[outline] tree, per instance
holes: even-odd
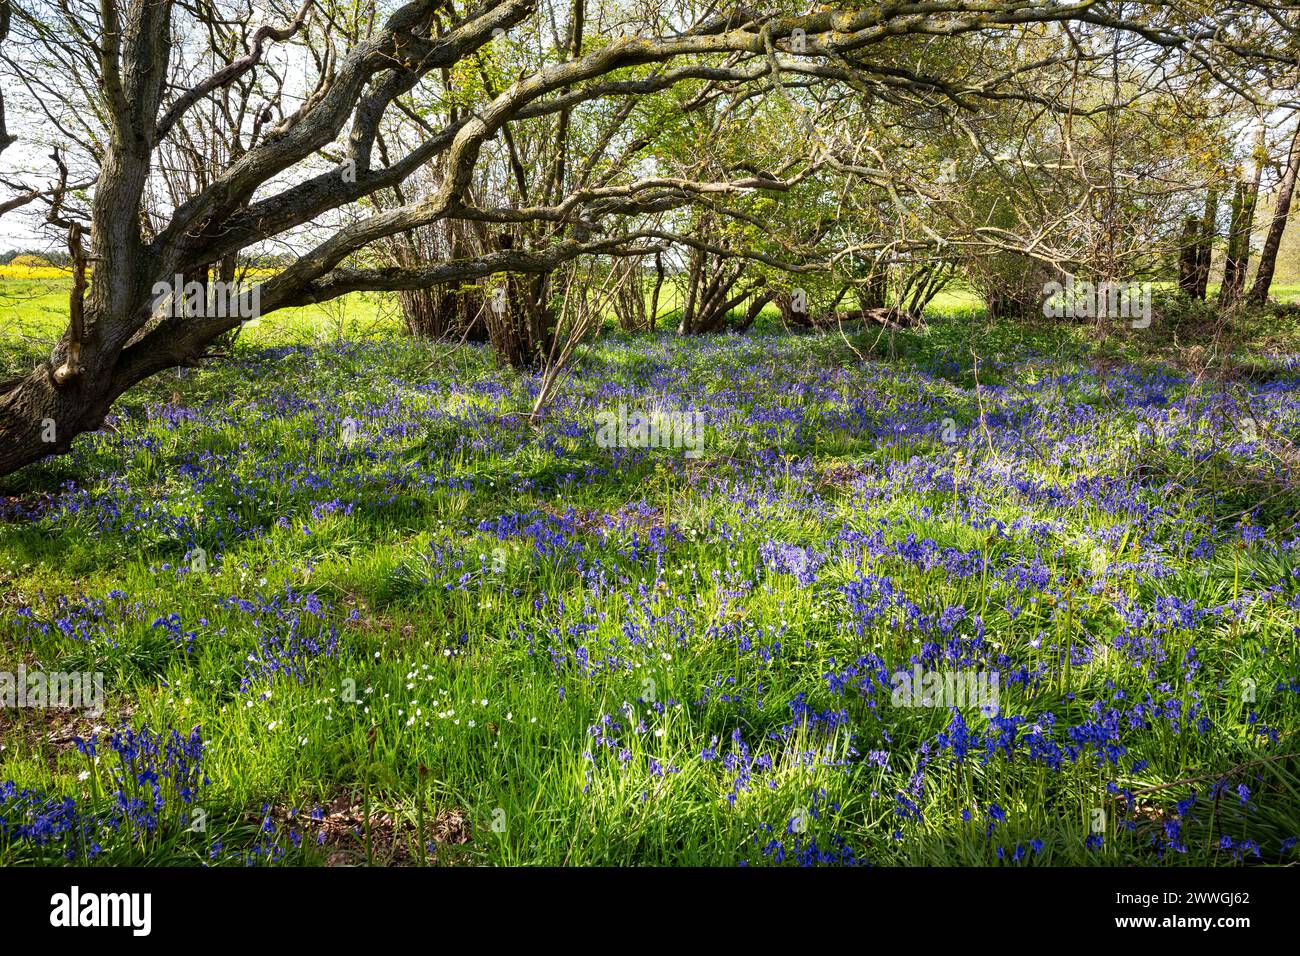
[[[1212,264],[1213,244],[1216,237],[1219,205],[1219,196],[1218,189],[1212,185],[1207,191],[1196,251],[1194,279],[1192,290],[1192,298],[1205,301]]]
[[[1265,161],[1264,148],[1264,130],[1261,124],[1250,159],[1241,168],[1237,177],[1232,198],[1227,250],[1225,254],[1224,275],[1218,300],[1219,309],[1230,309],[1238,304],[1244,288],[1249,262],[1250,245],[1263,165]]]
[[[1292,134],[1290,146],[1278,186],[1273,215],[1261,252],[1256,278],[1248,299],[1251,305],[1262,308],[1267,302],[1268,294],[1275,271],[1277,258],[1288,219],[1297,179],[1300,174],[1300,123]]]
[[[0,386],[0,475],[68,447],[78,434],[98,427],[118,395],[158,371],[199,362],[253,310],[263,315],[360,291],[402,291],[463,285],[506,273],[507,302],[518,303],[538,337],[512,355],[521,364],[543,355],[551,296],[547,276],[583,256],[651,256],[673,245],[704,250],[712,244],[675,232],[672,212],[710,201],[789,191],[799,176],[855,173],[823,148],[805,167],[780,176],[759,157],[716,178],[694,178],[684,170],[637,176],[614,164],[646,147],[615,132],[608,143],[588,143],[602,176],[575,175],[569,135],[554,132],[584,108],[611,118],[633,97],[784,94],[788,85],[901,103],[907,95],[951,102],[953,112],[971,111],[975,102],[1037,102],[1062,115],[1069,105],[1025,82],[1030,65],[1005,66],[1024,37],[1117,32],[1140,41],[1154,75],[1178,77],[1189,70],[1277,72],[1294,61],[1294,19],[1241,0],[1209,12],[1201,3],[1136,0],[1122,5],[1021,0],[949,0],[833,8],[792,15],[784,2],[717,12],[716,4],[686,0],[635,12],[611,0],[602,39],[587,46],[578,27],[550,31],[578,42],[548,42],[543,56],[511,62],[455,114],[421,115],[421,101],[451,94],[514,29],[577,20],[583,9],[542,0],[424,0],[356,5],[335,0],[269,1],[270,18],[258,17],[248,0],[59,0],[7,0],[11,31],[0,54],[10,83],[58,147],[55,162],[71,171],[50,199],[49,227],[61,231],[75,265],[69,327],[41,368]],[[451,220],[484,226],[490,243],[437,262],[378,260],[383,242]],[[542,170],[527,169],[528,200],[508,203],[481,185],[517,132],[539,142],[548,128],[555,143]],[[238,257],[287,246],[294,254],[282,268],[254,284],[227,279]],[[960,85],[945,79],[931,46],[946,51],[963,38],[984,38],[988,53],[965,67]],[[401,152],[385,136],[399,117],[420,131]],[[777,267],[788,264],[775,255],[725,246],[712,249]],[[207,148],[213,152],[169,180],[170,158]],[[217,282],[236,284],[227,308],[209,309],[206,296]],[[1094,53],[1063,47],[1049,62],[1095,63]],[[82,195],[73,188],[83,176],[94,182]]]

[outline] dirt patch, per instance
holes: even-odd
[[[107,729],[108,723],[103,715],[91,718],[85,711],[67,708],[0,708],[0,741],[5,746],[0,752],[0,765],[11,753],[20,752],[38,754],[45,765],[53,771],[57,768],[59,757],[64,753],[73,749],[77,738],[88,739],[96,733]]]
[[[325,852],[325,866],[364,866],[366,862],[366,831],[364,810],[361,804],[354,801],[352,794],[342,794],[313,814],[291,814],[283,809],[273,810],[273,817],[282,825],[300,828],[311,842]],[[422,862],[418,857],[420,837],[416,824],[404,816],[400,819],[391,813],[371,810],[370,835],[374,866],[418,866]],[[430,865],[440,862],[438,852],[441,847],[468,844],[471,837],[471,825],[461,809],[451,808],[426,816],[424,828],[424,864]]]
[[[9,496],[0,496],[0,522],[14,522],[29,523],[39,520],[56,507],[58,500],[54,494],[42,493],[25,498]]]
[[[868,474],[853,466],[846,465],[828,469],[821,474],[818,483],[818,489],[851,490],[857,482],[869,476]]]

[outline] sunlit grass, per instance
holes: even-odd
[[[242,333],[232,361],[149,381],[122,399],[109,430],[80,438],[72,453],[0,481],[0,663],[105,673],[108,711],[100,720],[33,710],[1,713],[0,780],[94,805],[93,785],[110,789],[111,754],[89,766],[70,739],[122,722],[202,732],[205,830],[170,799],[164,829],[143,844],[106,831],[98,862],[320,862],[764,864],[792,860],[922,864],[1234,863],[1285,856],[1300,826],[1294,735],[1300,715],[1295,512],[1284,443],[1300,437],[1295,363],[1260,358],[1260,386],[1239,382],[1225,395],[1150,357],[1152,339],[1128,332],[1104,347],[1121,362],[1098,374],[1091,327],[944,319],[886,341],[875,336],[607,337],[585,349],[557,404],[537,430],[524,421],[537,378],[499,368],[486,349],[465,346],[434,365],[428,346],[379,334],[397,327],[377,301],[357,300],[340,313],[268,317]],[[1153,700],[1162,712],[1115,730],[1120,756],[1048,762],[980,747],[961,762],[935,742],[955,725],[947,708],[903,708],[859,688],[866,654],[900,670],[939,632],[906,628],[907,610],[858,623],[853,583],[885,577],[925,616],[962,608],[954,632],[979,668],[1005,653],[1002,711],[1063,746],[1110,710]],[[703,409],[709,422],[705,457],[595,446],[592,414],[617,402]],[[0,863],[59,861],[65,845],[0,838]],[[332,650],[292,655],[266,642],[334,634]],[[1218,614],[1156,626],[1151,620],[1187,605]],[[1147,617],[1120,646],[1133,606]],[[1172,704],[1210,722],[1171,721]],[[989,722],[967,711],[972,733],[989,733]],[[262,669],[293,658],[303,671]],[[1271,431],[1241,432],[1245,416]]]

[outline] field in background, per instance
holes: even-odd
[[[0,375],[18,374],[46,357],[53,344],[66,328],[70,282],[65,269],[0,266]],[[323,342],[383,337],[395,334],[402,326],[399,306],[392,295],[381,293],[354,293],[330,303],[282,310],[246,326],[240,334],[249,345],[271,346],[276,344]],[[933,299],[926,315],[947,318],[978,317],[984,309],[976,292],[955,283]],[[680,306],[675,288],[667,286],[661,296],[661,327],[674,327]],[[1283,303],[1300,302],[1300,283],[1273,286],[1273,297]],[[760,317],[759,326],[773,326],[779,322],[775,307],[769,305]]]
[[[49,350],[67,328],[70,281],[62,270],[47,270],[60,273],[57,278],[6,278],[16,267],[0,265],[0,375],[26,370],[33,363],[47,358]],[[282,310],[267,318],[251,323],[241,331],[241,336],[252,345],[269,345],[285,342],[306,342],[364,338],[391,334],[402,326],[397,304],[390,295],[353,293],[334,302]]]

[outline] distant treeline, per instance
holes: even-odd
[[[0,253],[0,266],[15,265],[34,267],[70,268],[72,264],[71,257],[66,251],[36,250],[13,249]],[[263,254],[240,256],[240,265],[247,268],[258,269],[273,269],[282,268],[295,260],[293,255],[286,254]]]
[[[48,252],[32,250],[11,250],[0,254],[0,265],[13,265],[71,267],[71,256],[66,252]]]

